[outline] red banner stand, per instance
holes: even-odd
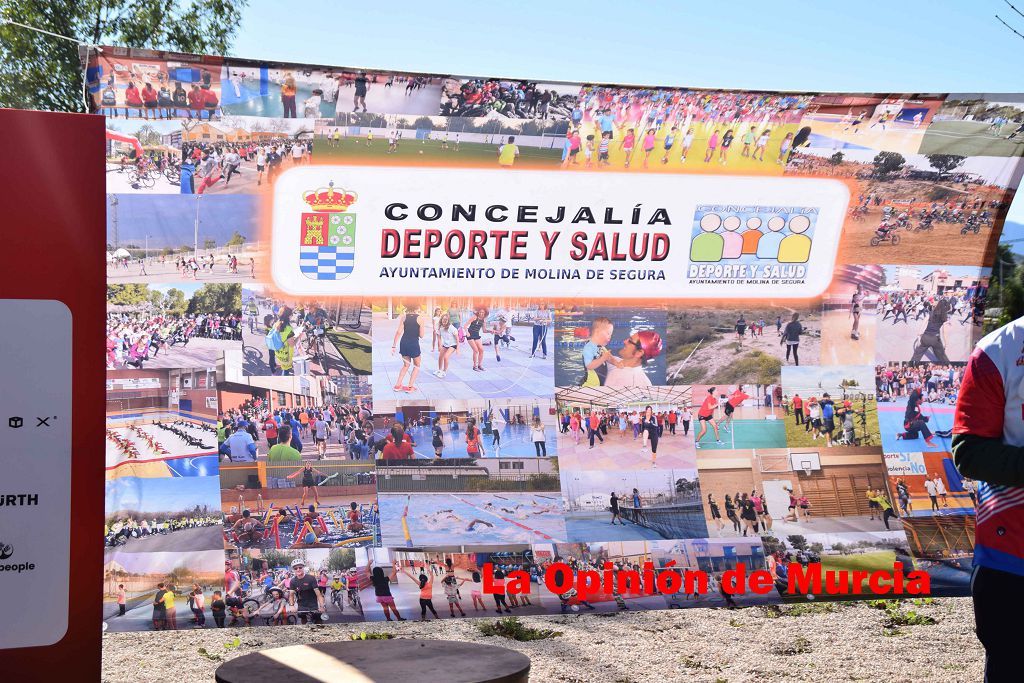
[[[0,110],[0,129],[4,142],[0,165],[0,197],[3,201],[0,279],[0,299],[58,300],[71,311],[72,383],[65,389],[71,396],[71,513],[65,521],[70,530],[70,561],[64,572],[67,581],[49,587],[65,598],[68,628],[62,639],[50,645],[0,650],[4,679],[12,681],[99,681],[101,676],[102,573],[103,549],[101,538],[104,509],[104,381],[103,346],[105,307],[105,141],[103,116]],[[0,353],[7,344],[33,346],[32,332],[10,324],[1,336]],[[7,462],[0,450],[0,493],[32,493],[28,490],[6,491],[4,471],[14,471],[15,463]],[[1,630],[19,629],[19,614],[3,613]],[[13,515],[18,508],[0,507],[0,536]],[[0,435],[9,427],[9,416],[0,416]],[[34,541],[44,547],[48,540],[42,529]],[[0,391],[17,391],[17,387],[4,387]],[[22,549],[15,548],[14,561]]]

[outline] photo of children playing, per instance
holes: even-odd
[[[511,544],[497,546],[475,546],[470,553],[459,547],[439,546],[406,549],[378,548],[356,551],[360,562],[364,562],[370,577],[370,584],[361,593],[362,603],[367,605],[366,620],[416,619],[425,620],[499,614],[532,615],[546,612],[539,595],[543,579],[530,545]],[[530,575],[530,592],[517,595],[510,592],[486,593],[483,589],[483,566],[491,564],[494,587],[505,588],[507,575],[514,571],[523,571]]]
[[[506,397],[550,397],[552,392],[552,361],[548,356],[553,340],[551,310],[545,302],[522,302],[516,299],[479,300],[466,297],[448,300],[389,300],[374,305],[372,317],[373,360],[373,391],[375,400],[393,400],[399,397],[466,400],[474,398],[491,399]]]
[[[555,387],[641,387],[665,385],[665,356],[663,352],[663,340],[666,336],[667,321],[665,309],[649,308],[630,310],[613,308],[571,307],[558,308],[555,315]]]
[[[881,444],[874,373],[872,366],[816,366],[784,367],[782,374],[783,399],[782,404],[785,417],[787,443],[790,447],[839,448],[857,448],[876,447]]]
[[[931,449],[950,451],[954,410],[963,375],[965,363],[948,364],[893,362],[875,368],[882,445],[886,453],[913,453]]]
[[[940,267],[885,266],[886,283],[881,289],[876,351],[876,362],[895,361],[928,361],[943,363],[966,361],[981,334],[989,283],[990,269],[966,267]]]
[[[650,387],[586,387],[564,388],[556,391],[559,464],[562,470],[631,470],[663,468],[694,469],[695,453],[691,428],[694,418],[690,410],[691,392],[688,387]]]
[[[769,303],[745,309],[727,308],[673,308],[668,311],[667,378],[669,384],[768,384],[779,383],[782,365],[815,365],[819,363],[821,342],[821,311],[816,307],[792,308],[773,305]]]

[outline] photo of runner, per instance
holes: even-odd
[[[371,372],[370,306],[361,299],[326,298],[321,300],[297,299],[273,294],[263,284],[245,285],[242,290],[242,348],[243,354],[242,371],[246,376],[299,375],[334,378],[348,383],[368,380]]]
[[[441,77],[425,76],[388,72],[341,69],[317,69],[287,66],[275,68],[256,62],[230,60],[222,67],[224,113],[247,116],[317,119],[332,117],[341,112],[365,111],[428,115],[436,113],[441,91]]]
[[[899,361],[948,363],[965,361],[981,335],[991,270],[968,267],[885,266],[885,279],[880,291],[876,355],[876,362]]]
[[[105,555],[103,573],[103,622],[106,631],[117,632],[180,630],[223,626],[218,621],[218,592],[223,602],[222,580],[224,567],[224,552],[222,548],[211,550],[179,552],[146,552],[112,551]]]
[[[1024,152],[1024,97],[1018,94],[994,93],[957,93],[948,95],[927,129],[921,144],[921,154],[946,154],[968,156],[1018,157]]]
[[[562,470],[562,494],[567,511],[565,515],[566,534],[570,542],[645,540],[706,537],[708,532],[701,510],[701,487],[698,482],[696,469],[670,469],[666,467],[653,470],[627,471]]]
[[[638,388],[664,385],[666,366],[664,347],[667,329],[666,312],[664,308],[641,308],[635,309],[583,307],[574,306],[557,309],[555,315],[555,387],[629,387]]]
[[[872,366],[816,366],[784,367],[782,374],[783,404],[789,403],[791,413],[785,418],[787,444],[791,447],[848,448],[876,447],[881,446],[875,377]]]
[[[954,409],[963,377],[965,362],[946,364],[894,362],[876,367],[876,383],[879,407],[879,420],[882,432],[882,444],[886,453],[918,452],[931,450],[950,451]]]
[[[126,368],[139,369],[214,366],[225,351],[239,348],[241,341],[241,286],[236,284],[196,284],[171,285],[115,284],[107,286],[106,367],[111,370]]]
[[[693,434],[697,429],[691,409],[692,393],[689,387],[651,387],[587,387],[563,388],[556,391],[559,465],[562,470],[617,470],[630,471],[660,468],[677,469],[692,469],[695,465]]]
[[[544,344],[533,344],[538,314],[536,305],[510,301],[463,298],[422,300],[412,297],[405,300],[390,299],[374,308],[372,323],[373,353],[373,388],[375,401],[393,400],[399,397],[461,400],[538,397],[551,398],[553,359],[535,353],[538,346],[554,347],[552,328],[542,324]],[[541,319],[551,320],[545,310]]]
[[[883,265],[846,265],[838,266],[832,284],[823,298],[821,332],[821,364],[836,364],[842,362],[853,364],[868,364],[874,362],[878,324],[880,295],[879,290],[885,281]]]
[[[822,315],[819,308],[809,306],[798,309],[780,306],[752,304],[748,309],[726,308],[671,308],[668,313],[667,378],[670,384],[709,384],[713,383],[778,384],[783,365],[816,365],[820,360]]]
[[[107,194],[107,280],[111,283],[181,283],[191,281],[218,282],[251,282],[256,279],[257,269],[267,266],[269,253],[257,238],[257,199],[249,195],[206,197],[199,195]]]
[[[350,113],[317,122],[313,148],[313,153],[318,161],[338,163],[409,165],[443,165],[447,167],[516,168],[556,168],[561,161],[566,142],[567,122],[550,119],[507,119],[499,116],[473,117],[355,114]]]

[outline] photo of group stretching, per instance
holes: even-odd
[[[562,387],[643,387],[665,385],[666,365],[663,340],[667,337],[667,314],[665,308],[641,308],[637,309],[566,306],[555,310],[555,386]]]
[[[815,365],[819,363],[822,339],[822,316],[820,308],[810,305],[799,308],[784,307],[769,303],[744,309],[725,307],[672,307],[668,313],[668,332],[666,352],[667,380],[669,384],[774,384],[779,382],[783,365]]]
[[[561,490],[566,510],[565,517],[566,535],[570,542],[707,538],[707,528],[701,510],[701,489],[696,469],[671,469],[667,467],[647,470],[561,470]]]
[[[817,366],[785,367],[782,374],[782,405],[785,423],[786,443],[791,447],[836,448],[860,450],[876,448],[881,444],[875,377],[872,366],[825,365]]]
[[[949,363],[966,361],[981,334],[991,270],[968,267],[940,267],[885,266],[885,285],[881,286],[875,362],[896,361]]]
[[[863,453],[802,449],[759,449],[739,451],[698,451],[698,462],[703,508],[710,537],[773,535],[781,537],[793,534],[831,532],[900,530],[902,517],[887,489],[887,469],[877,449],[864,449]]]
[[[374,304],[372,316],[373,364],[373,389],[375,401],[393,400],[401,397],[466,400],[476,398],[531,397],[550,398],[552,394],[553,315],[548,303],[521,301],[515,298],[486,300],[456,297],[450,300],[389,299]]]
[[[895,362],[876,366],[876,382],[882,445],[886,453],[913,453],[931,450],[950,451],[953,425],[953,415],[963,376],[965,363],[920,363]]]
[[[688,387],[639,386],[618,388],[598,386],[563,388],[556,391],[558,410],[557,422],[559,463],[562,470],[637,470],[661,468],[678,469],[694,469],[695,453],[691,424],[694,418],[689,408],[693,395]]]

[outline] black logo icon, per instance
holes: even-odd
[[[23,426],[24,422],[22,417],[15,416],[9,418],[8,423],[9,427],[14,428],[19,428]]]
[[[0,543],[0,560],[5,560],[9,558],[13,555],[13,546],[9,544]]]
[[[49,420],[56,419],[56,416],[48,416],[44,417],[37,417],[37,423],[36,427],[44,426],[48,427],[52,425],[50,425]]]

